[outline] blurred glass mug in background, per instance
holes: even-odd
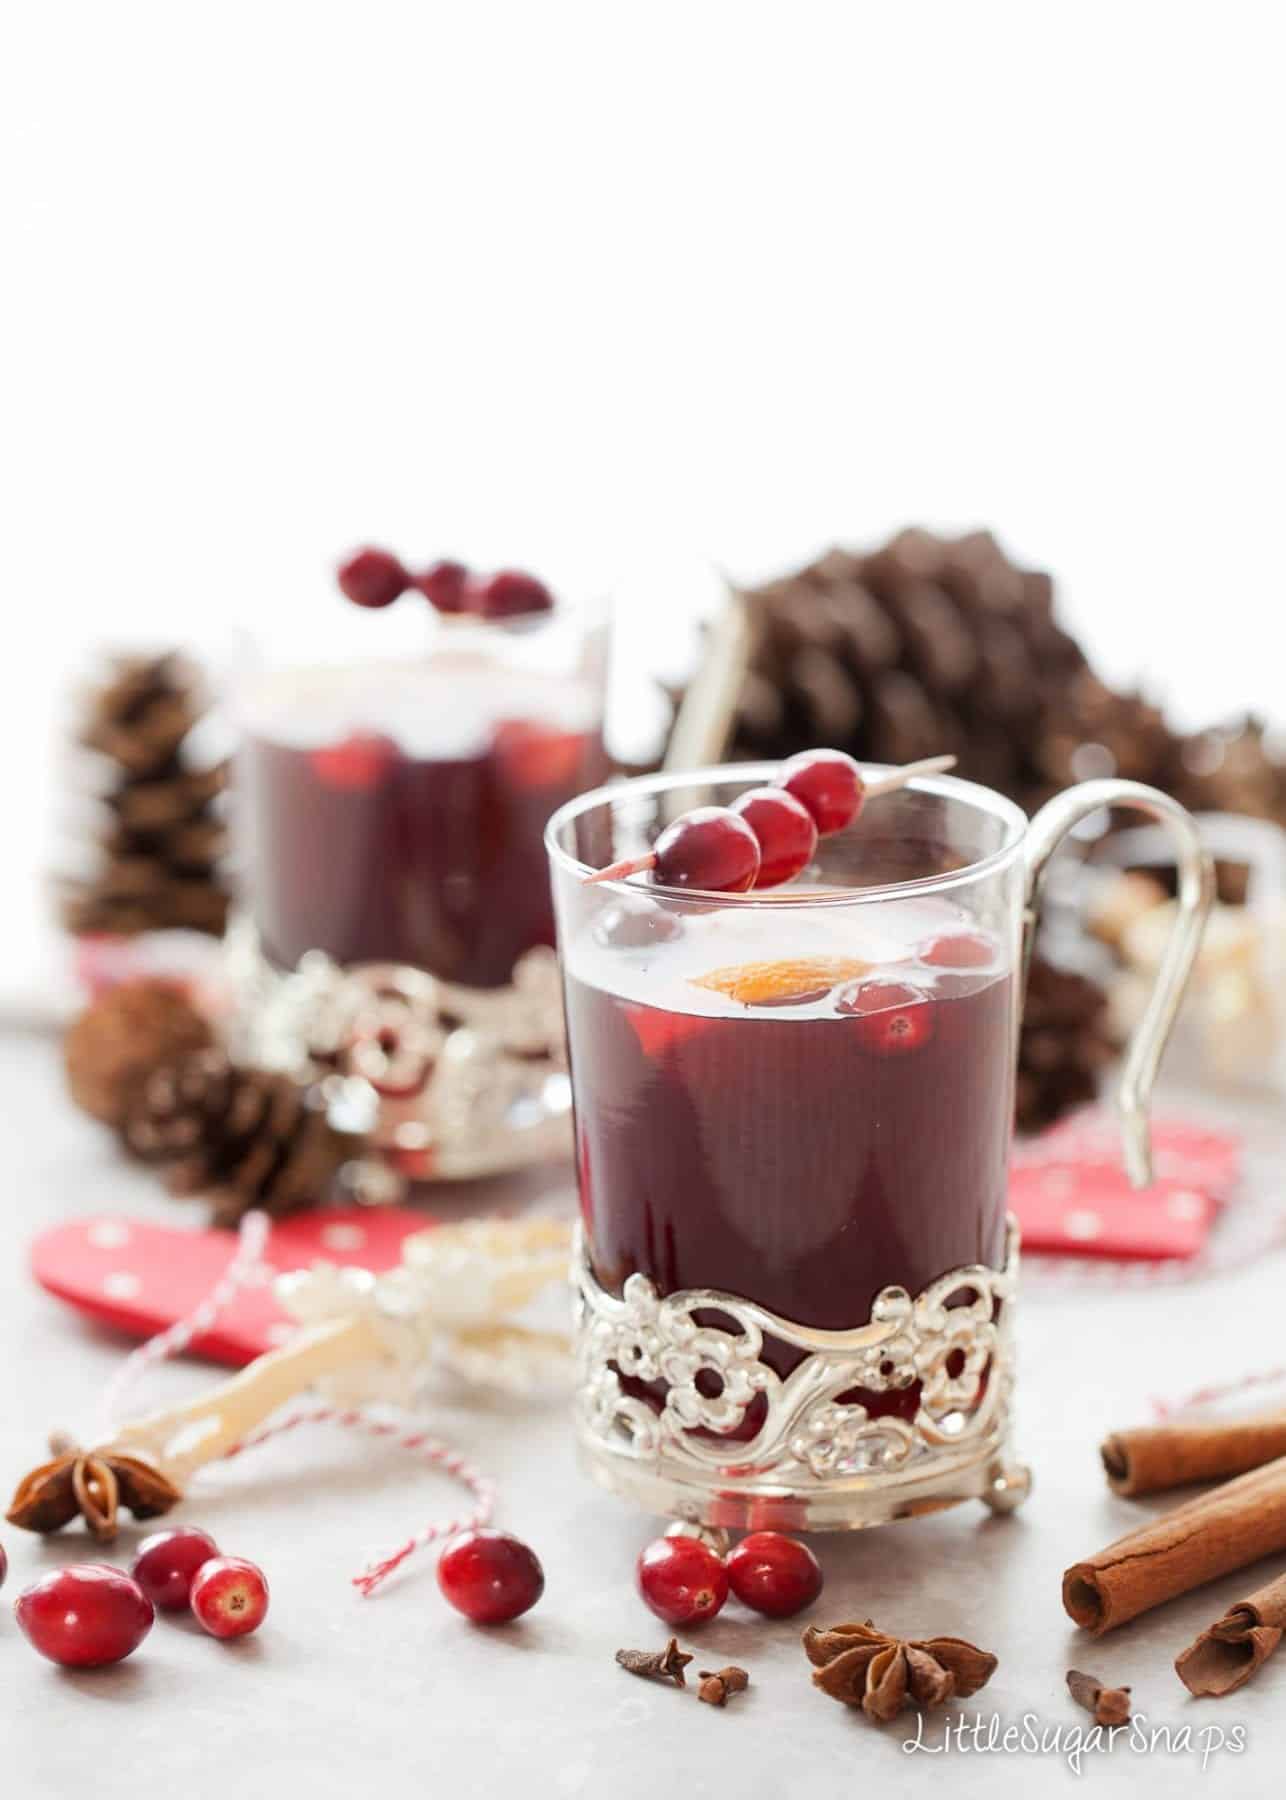
[[[1127,1167],[1137,1184],[1150,1180],[1147,1098],[1211,905],[1212,871],[1187,814],[1165,795],[1123,780],[1089,782],[1051,801],[1032,821],[990,789],[933,776],[871,801],[851,828],[821,840],[813,867],[791,884],[729,896],[613,881],[585,884],[588,873],[646,852],[671,819],[695,805],[723,805],[775,776],[777,765],[749,765],[635,780],[570,802],[548,826],[565,991],[583,1223],[578,1265],[578,1431],[583,1460],[595,1480],[651,1510],[715,1528],[844,1529],[879,1523],[975,1496],[1004,1511],[1021,1502],[1029,1479],[1008,1450],[1016,1241],[1005,1207],[1021,982],[1043,875],[1055,848],[1076,824],[1103,806],[1138,808],[1169,826],[1180,870],[1179,910],[1147,1010],[1125,1060],[1120,1095]]]
[[[556,602],[551,609],[505,619],[425,611],[425,638],[402,656],[359,656],[257,671],[243,680],[235,705],[234,819],[244,903],[231,948],[240,1045],[254,1060],[305,1071],[363,1076],[379,1097],[375,1137],[403,1174],[457,1176],[494,1171],[568,1149],[566,1081],[557,1070],[561,1048],[552,903],[543,845],[543,828],[553,810],[607,776],[602,724],[610,623],[605,605]]]

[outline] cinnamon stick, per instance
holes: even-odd
[[[1241,1687],[1276,1649],[1286,1631],[1286,1576],[1281,1577],[1230,1607],[1223,1617],[1201,1634],[1175,1661],[1175,1669],[1186,1686],[1196,1696],[1223,1696]]]
[[[1220,1486],[1137,1528],[1095,1555],[1070,1567],[1063,1576],[1063,1607],[1075,1623],[1099,1635],[1176,1596],[1286,1548],[1286,1456]]]
[[[1237,1476],[1286,1454],[1286,1411],[1275,1409],[1232,1420],[1189,1420],[1116,1432],[1105,1440],[1099,1449],[1110,1487],[1125,1496],[1145,1495],[1189,1484]]]

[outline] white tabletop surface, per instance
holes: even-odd
[[[944,1714],[926,1722],[926,1750],[907,1751],[914,1714],[882,1730],[811,1689],[796,1622],[766,1624],[734,1607],[688,1642],[704,1668],[735,1660],[750,1669],[753,1686],[723,1712],[622,1673],[612,1659],[618,1646],[658,1646],[666,1635],[633,1593],[631,1565],[650,1523],[587,1485],[574,1467],[565,1403],[442,1402],[433,1423],[500,1480],[498,1520],[536,1547],[548,1573],[545,1600],[521,1623],[488,1632],[469,1626],[441,1602],[427,1553],[371,1601],[357,1599],[347,1580],[370,1557],[457,1504],[458,1490],[401,1453],[326,1427],[308,1428],[201,1478],[181,1514],[263,1565],[272,1583],[272,1613],[258,1636],[229,1647],[162,1618],[135,1657],[114,1669],[70,1675],[34,1657],[5,1609],[0,1614],[0,1738],[7,1772],[0,1791],[16,1796],[269,1795],[305,1787],[321,1800],[367,1790],[393,1796],[522,1794],[559,1800],[611,1790],[618,1800],[655,1800],[659,1794],[762,1796],[880,1791],[1043,1795],[1073,1778],[1059,1755],[944,1748]],[[1021,1315],[1020,1439],[1037,1477],[1033,1499],[1017,1518],[995,1521],[973,1504],[928,1520],[817,1543],[828,1579],[816,1620],[865,1617],[912,1634],[962,1634],[999,1655],[998,1674],[963,1716],[1052,1730],[1089,1727],[1063,1691],[1069,1665],[1130,1685],[1150,1728],[1192,1729],[1193,1749],[1089,1753],[1084,1766],[1101,1792],[1278,1792],[1286,1734],[1286,1655],[1228,1701],[1190,1701],[1170,1667],[1173,1654],[1230,1602],[1277,1571],[1266,1564],[1184,1598],[1094,1644],[1070,1627],[1058,1600],[1061,1569],[1138,1521],[1139,1508],[1107,1494],[1094,1451],[1104,1428],[1145,1418],[1149,1399],[1282,1362],[1282,1255],[1204,1283],[1127,1292],[1030,1293]],[[0,1041],[8,1225],[0,1252],[0,1318],[8,1385],[0,1417],[0,1472],[6,1489],[40,1457],[48,1430],[85,1423],[122,1347],[39,1292],[25,1270],[27,1239],[41,1224],[116,1208],[150,1219],[194,1223],[198,1214],[167,1202],[63,1097],[53,1041],[14,1034]],[[45,1569],[93,1554],[77,1528],[48,1540],[4,1528],[11,1565],[6,1599]],[[154,1375],[156,1396],[168,1399],[212,1379],[210,1372],[173,1364]],[[1200,1734],[1245,1730],[1245,1752],[1218,1751],[1203,1773]],[[1281,1127],[1266,1110],[1251,1124],[1270,1148]],[[125,1561],[136,1532],[131,1522],[115,1549]]]

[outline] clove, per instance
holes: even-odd
[[[724,1706],[731,1695],[744,1690],[749,1684],[748,1671],[732,1664],[717,1671],[699,1671],[700,1679],[698,1690],[698,1700],[720,1707]]]
[[[1131,1687],[1105,1688],[1095,1676],[1069,1669],[1066,1679],[1069,1692],[1073,1700],[1093,1715],[1097,1724],[1108,1727],[1128,1724],[1132,1716]]]
[[[684,1669],[693,1659],[692,1654],[680,1651],[676,1639],[671,1638],[664,1650],[656,1652],[632,1649],[621,1649],[616,1652],[615,1661],[629,1673],[645,1678],[670,1681],[680,1689],[686,1686]]]

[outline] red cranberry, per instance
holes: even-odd
[[[188,1607],[193,1578],[206,1561],[219,1554],[217,1545],[207,1533],[193,1526],[160,1531],[145,1538],[140,1545],[132,1563],[130,1573],[156,1608],[163,1610],[183,1610]]]
[[[759,842],[749,824],[736,813],[726,808],[702,807],[680,816],[660,835],[655,846],[655,879],[663,885],[723,892],[744,892],[753,887],[760,868]]]
[[[900,1055],[919,1050],[930,1041],[936,1030],[937,1012],[927,995],[909,983],[890,981],[866,980],[844,990],[837,1003],[838,1012],[855,1017],[859,1040],[865,1048],[882,1055]]]
[[[920,950],[919,959],[925,965],[956,970],[988,966],[996,959],[996,945],[980,934],[960,932],[939,935]]]
[[[410,576],[400,560],[388,552],[365,546],[339,565],[337,577],[341,590],[350,601],[362,607],[375,609],[389,606],[402,594],[410,583]]]
[[[534,577],[519,571],[503,570],[471,585],[468,607],[485,618],[499,620],[533,615],[551,610],[554,605],[553,596],[545,585]]]
[[[241,1558],[218,1555],[204,1562],[191,1581],[190,1610],[205,1630],[217,1638],[226,1639],[246,1635],[256,1630],[267,1614],[269,1603],[268,1585],[262,1571],[250,1561]]]
[[[799,800],[811,814],[820,836],[830,835],[851,824],[860,812],[864,796],[864,781],[858,765],[846,754],[831,749],[800,753],[786,762],[778,775],[776,784]]]
[[[78,1564],[51,1571],[21,1594],[14,1606],[18,1624],[34,1648],[51,1661],[70,1667],[94,1667],[117,1662],[130,1655],[150,1632],[154,1619],[154,1607],[139,1585],[123,1571],[105,1564]]]
[[[682,1535],[661,1537],[645,1547],[639,1556],[636,1573],[640,1594],[653,1613],[673,1627],[697,1624],[716,1615],[725,1603],[730,1583],[723,1559],[701,1538]]]
[[[761,861],[754,887],[771,887],[789,881],[807,867],[816,849],[819,834],[811,814],[801,802],[782,788],[760,787],[740,795],[731,808],[751,826],[759,845]]]
[[[453,1607],[478,1624],[495,1624],[514,1620],[535,1605],[544,1591],[544,1572],[537,1556],[526,1544],[510,1534],[492,1529],[474,1529],[454,1537],[442,1552],[437,1569],[440,1591]]]
[[[392,769],[399,756],[397,745],[390,739],[378,733],[355,732],[339,743],[312,751],[309,757],[310,768],[324,786],[340,792],[368,792],[378,787]]]
[[[433,564],[420,573],[411,577],[411,585],[424,595],[439,612],[446,614],[457,614],[467,610],[468,602],[467,591],[468,571],[465,565],[456,561],[442,560]]]
[[[748,1534],[727,1557],[728,1582],[734,1595],[747,1606],[773,1619],[793,1616],[816,1599],[824,1586],[821,1566],[811,1550],[801,1541],[771,1530]]]

